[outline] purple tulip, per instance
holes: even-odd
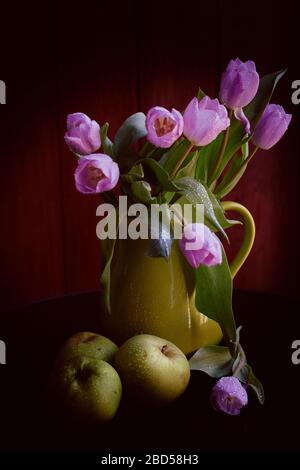
[[[262,149],[268,150],[278,142],[282,137],[286,131],[292,119],[292,115],[285,113],[284,109],[279,105],[273,104],[269,104],[265,109],[263,114],[261,118],[258,123],[253,135],[253,141],[256,146]]]
[[[117,185],[119,178],[119,167],[107,154],[93,154],[86,156],[80,158],[74,175],[76,187],[78,191],[88,194],[95,193],[100,193],[111,190]]]
[[[249,104],[257,93],[259,82],[259,76],[256,70],[255,63],[252,61],[242,62],[238,58],[230,61],[225,72],[222,74],[220,90],[220,99],[229,109],[235,109],[244,107]]]
[[[146,126],[148,133],[147,138],[149,142],[158,147],[165,148],[169,148],[181,135],[183,131],[183,119],[181,114],[175,108],[171,112],[166,109],[162,107],[157,106],[150,109],[147,114],[146,121]]]
[[[64,136],[65,140],[71,151],[77,154],[82,155],[88,155],[96,151],[100,148],[101,144],[100,135],[100,126],[96,121],[92,120],[86,115],[82,113],[74,113],[67,116],[67,131]]]
[[[210,399],[213,407],[218,411],[222,411],[230,415],[238,415],[240,411],[243,406],[247,405],[248,401],[247,393],[245,389],[237,378],[232,376],[228,377],[223,377],[214,385]]]
[[[236,58],[235,60],[231,60],[228,65],[226,71],[222,74],[220,90],[220,99],[229,109],[234,110],[235,117],[243,123],[245,127],[245,132],[250,133],[250,124],[242,109],[244,107],[250,103],[256,94],[259,86],[259,76],[256,70],[255,62],[251,61],[243,62]]]
[[[222,263],[222,254],[221,243],[217,236],[206,226],[200,223],[186,224],[183,231],[182,237],[179,241],[179,245],[182,252],[188,262],[193,268],[197,268],[202,264],[209,266],[213,266]]]
[[[199,101],[197,98],[193,98],[186,108],[183,115],[184,125],[183,133],[191,143],[197,146],[204,146],[210,143],[224,130],[230,125],[230,122],[226,108],[219,103],[218,99],[210,99],[207,95]]]

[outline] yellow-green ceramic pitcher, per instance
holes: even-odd
[[[195,293],[194,272],[180,252],[177,241],[173,242],[171,254],[168,259],[147,257],[148,240],[137,239],[116,240],[111,267],[110,301],[111,305],[111,313],[103,310],[101,316],[101,332],[119,344],[134,335],[143,333],[156,335],[175,343],[186,355],[205,345],[218,343],[222,337],[222,333],[218,323],[208,318],[197,310],[195,306]],[[222,203],[224,210],[233,210],[239,212],[242,217],[244,226],[244,238],[241,248],[230,266],[233,278],[246,259],[252,247],[255,234],[255,226],[252,216],[246,208],[237,203],[227,201]]]

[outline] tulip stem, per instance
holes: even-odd
[[[233,176],[231,180],[232,181],[236,178],[242,169],[246,167],[252,159],[257,151],[258,149],[258,147],[255,147],[250,155],[242,164],[237,170]]]
[[[146,155],[148,151],[152,150],[153,151],[151,144],[150,145],[149,141],[146,141],[141,149],[139,153],[139,155],[141,158],[145,156]]]
[[[234,377],[238,377],[239,374],[242,369],[246,364],[247,362],[244,350],[243,349],[240,344],[237,345],[238,351],[239,356],[240,354],[240,360],[237,366],[233,372],[232,376]]]
[[[170,175],[171,177],[175,177],[182,164],[186,158],[188,156],[194,145],[193,143],[190,143],[189,147],[187,149],[181,157],[174,168]]]
[[[248,165],[248,164],[254,156],[257,151],[260,148],[256,146],[255,146],[252,152],[247,159],[243,162],[242,167],[242,168],[247,165]]]
[[[227,190],[230,186],[234,180],[240,173],[249,163],[252,159],[259,148],[260,147],[255,147],[250,155],[235,172],[231,178],[231,179],[223,189],[222,187],[222,193],[221,197],[223,197],[227,195],[228,194]],[[233,189],[238,182],[238,180],[233,187],[231,187],[229,192]],[[216,193],[218,194],[219,189],[219,185],[216,189]],[[222,180],[220,184],[222,184]]]
[[[223,138],[222,144],[220,149],[219,154],[212,172],[212,175],[210,179],[210,184],[216,179],[221,163],[223,158],[226,147],[228,142],[230,129],[230,124],[225,131]],[[229,119],[231,120],[233,112],[234,111],[230,110],[229,115]]]

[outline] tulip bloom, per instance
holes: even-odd
[[[100,126],[96,121],[92,120],[86,115],[82,113],[75,113],[67,115],[67,131],[64,137],[67,144],[71,151],[77,154],[82,155],[87,155],[92,153],[96,151],[100,148],[101,144],[100,135]]]
[[[191,143],[197,146],[204,146],[210,143],[224,130],[230,125],[230,122],[226,108],[219,103],[218,99],[210,99],[207,95],[199,101],[197,98],[193,98],[186,108],[183,115],[184,125],[183,133]]]
[[[236,377],[231,376],[229,377],[224,377],[220,378],[213,388],[212,393],[210,398],[212,406],[218,411],[222,411],[230,415],[238,415],[240,411],[243,406],[247,405],[248,401],[247,393],[245,389],[240,382]]]
[[[200,223],[194,223],[192,224],[187,224],[184,228],[182,237],[179,241],[180,248],[187,261],[193,268],[197,268],[202,264],[209,266],[213,266],[222,263],[222,254],[221,243],[217,236],[206,226]]]
[[[146,126],[148,133],[147,138],[149,142],[158,147],[163,148],[169,148],[181,135],[183,131],[183,119],[181,114],[174,108],[171,112],[166,109],[162,107],[157,106],[150,109],[147,114],[146,119]]]
[[[220,101],[226,105],[229,109],[233,110],[236,118],[244,124],[246,132],[250,134],[250,124],[247,118],[243,112],[242,108],[249,104],[255,96],[257,92],[259,84],[259,76],[256,70],[255,63],[252,61],[242,62],[238,58],[230,61],[225,72],[222,74],[220,90]]]
[[[75,183],[77,190],[85,194],[100,193],[113,189],[117,185],[119,178],[119,166],[107,155],[98,153],[100,154],[93,154],[79,158],[78,165],[74,174],[75,179]]]
[[[268,104],[262,116],[257,125],[253,135],[253,141],[256,146],[262,149],[268,150],[278,142],[282,137],[288,128],[293,115],[285,113],[284,109],[280,105],[272,104]]]

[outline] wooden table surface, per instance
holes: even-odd
[[[52,414],[45,393],[49,373],[56,352],[66,338],[76,332],[84,330],[98,331],[97,325],[100,312],[99,293],[95,292],[59,298],[38,303],[0,315],[0,337],[7,344],[7,365],[0,365],[0,403],[1,425],[0,449],[22,450],[76,450],[142,450],[159,449],[163,450],[192,449],[199,451],[229,449],[294,450],[300,448],[299,428],[300,422],[300,365],[293,365],[291,359],[293,341],[300,338],[299,308],[294,302],[270,295],[236,290],[234,294],[234,306],[238,325],[243,325],[241,341],[247,353],[249,362],[265,386],[266,402],[264,406],[259,405],[250,390],[250,405],[244,408],[240,416],[232,417],[215,412],[208,403],[209,394],[214,381],[201,372],[193,371],[189,387],[182,397],[170,407],[157,410],[142,409],[134,403],[123,401],[117,415],[110,423],[96,427],[74,425],[63,416]]]

